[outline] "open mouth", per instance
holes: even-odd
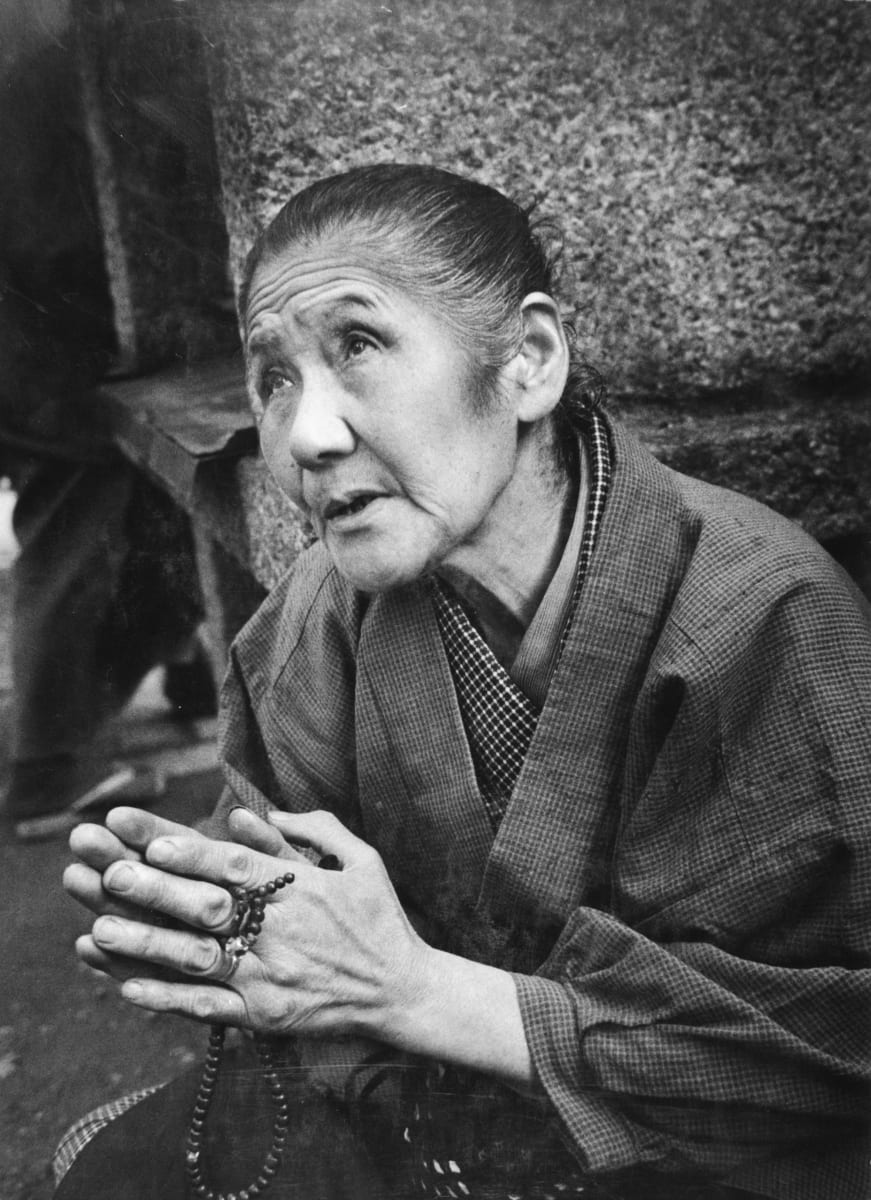
[[[380,497],[376,492],[357,496],[347,503],[333,501],[326,507],[325,516],[327,520],[353,515],[363,510],[373,501]]]

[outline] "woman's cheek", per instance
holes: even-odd
[[[260,442],[262,454],[268,470],[279,487],[298,507],[305,509],[302,493],[301,470],[290,452],[286,439],[282,438],[280,425],[267,413],[260,424]]]

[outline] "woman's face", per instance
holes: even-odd
[[[497,533],[499,499],[515,471],[518,423],[511,404],[495,398],[483,413],[474,411],[469,357],[442,319],[380,273],[376,248],[357,248],[337,235],[307,247],[296,246],[259,266],[253,277],[246,316],[249,388],[258,418],[264,457],[275,480],[310,519],[340,572],[356,587],[373,593],[409,582],[441,565],[458,564],[467,569]]]

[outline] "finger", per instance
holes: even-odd
[[[186,836],[159,837],[146,850],[147,863],[157,866],[163,872],[249,889],[271,881],[286,871],[287,859],[278,859],[234,842],[226,842]],[[294,860],[301,869],[311,870],[310,864],[297,855]]]
[[[235,841],[267,855],[295,860],[299,860],[303,857],[288,844],[277,829],[244,806],[238,806],[230,811],[228,818],[229,829]]]
[[[126,845],[142,852],[157,837],[181,834],[205,839],[204,835],[197,833],[186,826],[166,819],[144,810],[123,806],[110,810],[106,817],[106,826],[112,832]]]
[[[274,811],[269,813],[269,822],[279,830],[285,839],[298,844],[311,847],[323,856],[335,855],[344,867],[367,864],[378,859],[378,854],[370,845],[352,833],[330,812],[322,811],[294,814]]]
[[[63,885],[70,897],[97,915],[118,915],[128,917],[133,917],[140,913],[139,909],[131,905],[126,905],[113,899],[103,888],[102,873],[80,863],[73,863],[66,868],[63,875]]]
[[[90,933],[77,939],[75,945],[78,958],[89,967],[120,982],[133,977],[142,977],[144,969],[143,962],[104,952],[95,942]]]
[[[153,966],[169,968],[183,975],[224,981],[232,975],[236,965],[214,937],[185,931],[174,930],[146,923],[103,916],[95,922],[92,933],[93,942],[101,952],[139,962],[138,974],[142,973],[142,962]]]
[[[105,870],[111,862],[126,858],[136,860],[141,857],[140,853],[130,847],[108,829],[101,825],[86,823],[74,828],[70,835],[69,843],[70,849],[75,856],[98,871]]]
[[[242,1026],[247,1023],[247,1013],[244,1003],[239,994],[229,988],[210,985],[183,983],[168,983],[146,978],[138,977],[123,983],[121,990],[122,997],[140,1007],[156,1012],[174,1013],[202,1022]]]
[[[126,861],[112,864],[102,875],[103,888],[114,898],[170,917],[189,925],[215,933],[228,933],[233,926],[235,915],[235,901],[226,888],[196,879],[181,878],[145,864]]]

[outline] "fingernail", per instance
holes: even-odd
[[[143,995],[143,989],[140,983],[133,981],[126,981],[122,984],[121,991],[121,995],[126,999],[133,1001],[137,1001],[141,999]]]
[[[146,857],[150,863],[160,864],[164,864],[172,860],[175,856],[178,848],[175,842],[169,839],[158,839],[151,843],[147,850]]]
[[[113,864],[105,873],[103,879],[104,884],[115,891],[128,891],[135,885],[135,873],[127,864]]]
[[[108,943],[114,941],[116,936],[120,929],[120,922],[116,919],[112,917],[101,917],[95,924],[93,932],[95,939],[101,943]]]
[[[235,815],[245,815],[247,819],[249,817],[256,821],[259,819],[254,811],[248,807],[242,804],[238,804],[229,810],[228,819]]]

